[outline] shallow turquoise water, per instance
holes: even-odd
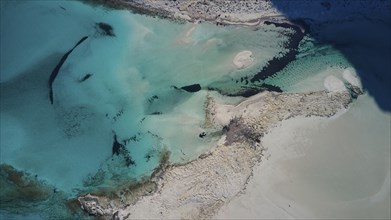
[[[274,57],[283,55],[288,50],[282,46],[289,40],[290,30],[271,25],[254,28],[232,26],[219,27],[209,24],[185,24],[134,14],[128,11],[110,10],[73,1],[10,1],[1,3],[1,122],[0,161],[36,176],[62,195],[53,195],[52,199],[61,201],[82,191],[103,187],[113,188],[126,182],[136,181],[149,176],[159,164],[159,159],[164,151],[170,152],[170,163],[182,163],[193,159],[214,146],[219,137],[213,136],[199,137],[200,132],[214,132],[204,128],[204,103],[208,93],[207,88],[212,87],[225,91],[234,91],[244,85],[236,82],[242,77],[254,75]],[[267,78],[264,82],[276,85],[287,91],[323,89],[323,78],[331,72],[336,73],[350,64],[332,48],[318,48],[310,43],[311,38],[300,46],[302,51],[299,58],[273,78]],[[87,40],[79,45],[67,58],[53,84],[54,104],[50,105],[48,93],[48,80],[52,71],[64,54],[69,50],[84,36],[88,36]],[[238,71],[232,64],[233,57],[242,50],[252,50],[255,61],[250,67]],[[105,36],[97,26],[97,21],[112,25],[115,36]],[[175,88],[199,83],[202,90],[194,94]],[[117,155],[112,153],[114,134],[124,147],[123,153]],[[52,208],[46,216],[57,215],[61,212],[61,207]],[[310,56],[305,53],[319,54],[322,49],[325,54]],[[89,73],[90,79],[82,80]],[[127,164],[127,158],[135,163]],[[313,81],[304,80],[315,76]],[[44,210],[40,207],[32,210]]]
[[[117,181],[129,179],[136,180],[149,175],[158,166],[161,153],[166,150],[171,153],[170,162],[187,162],[213,146],[219,137],[199,138],[199,133],[206,131],[203,127],[204,113],[203,108],[207,92],[205,88],[216,82],[222,82],[221,89],[235,87],[234,79],[254,73],[270,59],[286,50],[281,45],[289,39],[284,35],[290,31],[272,26],[261,27],[257,30],[243,27],[219,27],[209,24],[185,24],[139,15],[132,14],[128,11],[110,10],[71,1],[44,2],[36,1],[2,2],[1,45],[1,162],[33,174],[67,194],[72,195],[85,187],[85,182],[99,170],[105,173],[105,179],[92,185],[114,186]],[[50,104],[48,97],[48,81],[50,74],[65,52],[73,47],[85,35],[88,39],[75,48],[63,64],[53,84],[54,104]],[[256,63],[244,70],[237,70],[232,63],[233,57],[242,50],[252,50]],[[126,150],[125,155],[111,155],[115,134]],[[203,89],[196,94],[173,88],[199,83]],[[111,25],[115,36],[106,36],[97,26],[98,21]],[[135,164],[126,164],[126,156]],[[83,82],[85,75],[91,76]]]

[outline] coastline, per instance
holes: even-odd
[[[300,133],[308,125],[316,130],[320,127],[325,128],[324,124],[331,124],[347,115],[352,118],[352,114],[360,115],[364,119],[360,123],[349,121],[349,125],[355,125],[351,130],[362,132],[357,134],[364,145],[357,144],[368,150],[357,156],[355,149],[345,150],[343,154],[339,152],[339,145],[330,140],[326,139],[330,137],[338,137],[338,135],[322,134],[317,136],[323,145],[318,145],[319,148],[328,149],[327,144],[333,144],[332,150],[325,150],[329,158],[334,155],[344,155],[347,159],[353,158],[366,159],[373,150],[365,147],[377,143],[366,140],[367,136],[370,140],[376,136],[363,135],[368,127],[373,126],[374,121],[379,123],[379,118],[367,117],[366,112],[373,110],[362,106],[360,99],[367,99],[370,93],[363,90],[360,80],[352,67],[345,69],[343,73],[330,71],[320,74],[316,73],[313,68],[310,72],[317,76],[317,84],[304,90],[289,90],[284,83],[263,81],[263,79],[284,76],[284,70],[279,73],[279,69],[285,69],[292,60],[296,61],[296,54],[300,54],[302,38],[309,38],[306,27],[298,21],[291,22],[272,8],[262,6],[262,13],[253,13],[247,6],[232,9],[230,5],[220,6],[209,14],[197,14],[197,10],[204,8],[213,8],[208,0],[183,0],[179,1],[165,0],[160,1],[152,0],[82,0],[83,4],[87,2],[107,12],[107,7],[130,10],[132,13],[123,10],[114,12],[122,13],[125,17],[118,20],[111,18],[107,18],[109,23],[115,27],[117,37],[121,37],[120,31],[128,30],[129,27],[135,27],[136,39],[143,46],[133,47],[125,51],[142,51],[147,53],[140,53],[138,57],[142,58],[149,57],[144,66],[148,66],[150,61],[158,60],[162,63],[171,63],[169,59],[160,59],[167,55],[158,53],[153,57],[155,51],[171,51],[173,47],[158,47],[149,53],[146,45],[154,48],[159,45],[166,33],[171,32],[167,39],[171,39],[170,43],[176,47],[195,49],[205,46],[204,51],[194,54],[200,56],[206,54],[211,55],[204,59],[197,60],[197,65],[192,69],[185,65],[178,71],[179,75],[190,73],[197,73],[186,75],[192,79],[182,81],[178,80],[172,85],[161,86],[167,89],[153,89],[152,82],[164,84],[162,79],[144,80],[146,76],[137,72],[153,72],[153,68],[143,69],[144,65],[137,66],[129,71],[119,72],[121,84],[109,83],[113,88],[125,86],[131,91],[148,90],[147,83],[151,81],[150,87],[152,91],[148,93],[137,93],[140,98],[145,98],[147,113],[140,113],[140,121],[136,120],[134,128],[139,128],[140,124],[144,125],[147,133],[157,139],[164,140],[164,144],[147,141],[139,134],[132,136],[128,132],[135,117],[134,112],[143,111],[143,107],[137,108],[137,111],[133,111],[134,103],[145,103],[135,100],[131,93],[123,94],[124,99],[129,100],[129,109],[124,110],[123,106],[111,104],[108,112],[104,118],[103,112],[100,116],[109,122],[114,124],[122,114],[122,119],[119,124],[107,125],[107,144],[104,138],[100,139],[99,135],[93,136],[87,140],[99,140],[95,143],[105,143],[101,149],[106,149],[107,153],[102,155],[113,155],[106,160],[125,163],[123,172],[115,172],[123,167],[115,163],[108,163],[107,167],[100,168],[94,175],[83,179],[83,188],[74,188],[65,193],[63,185],[70,186],[71,184],[55,185],[81,173],[84,167],[89,167],[88,165],[73,163],[77,160],[68,160],[72,163],[65,163],[65,168],[69,168],[69,164],[74,164],[76,168],[70,171],[77,171],[72,175],[67,175],[56,171],[65,169],[57,168],[53,169],[56,175],[50,183],[41,178],[41,174],[35,174],[16,165],[0,164],[0,185],[9,188],[1,202],[9,206],[8,209],[17,212],[21,212],[14,204],[23,203],[28,199],[37,203],[32,202],[33,206],[45,208],[47,213],[42,214],[42,218],[50,218],[54,216],[58,218],[67,218],[72,215],[72,218],[101,219],[119,220],[126,219],[166,218],[171,219],[210,219],[221,218],[226,219],[230,217],[243,218],[258,218],[262,217],[271,218],[291,218],[297,216],[296,218],[322,216],[311,213],[311,206],[307,207],[303,201],[297,200],[294,204],[287,198],[279,200],[283,205],[275,203],[268,203],[256,196],[266,192],[270,193],[268,199],[272,196],[280,196],[278,192],[288,193],[281,187],[273,194],[271,188],[281,183],[272,182],[273,178],[286,178],[280,173],[272,173],[277,169],[266,169],[278,166],[281,158],[289,160],[289,162],[284,161],[285,170],[289,170],[288,180],[293,174],[295,183],[293,193],[307,196],[307,186],[311,185],[311,178],[305,182],[305,175],[299,176],[297,172],[301,170],[295,168],[306,166],[305,161],[296,157],[305,155],[304,147],[292,148],[289,144],[296,141],[306,141],[310,136],[309,132]],[[282,36],[288,40],[281,41],[282,52],[277,56],[273,56],[261,69],[257,64],[263,57],[264,50],[251,40],[258,42],[264,40],[257,38],[248,38],[251,43],[241,44],[247,41],[245,37],[227,38],[231,43],[221,48],[219,36],[201,38],[201,36],[210,31],[223,31],[232,29],[238,32],[227,32],[228,37],[237,33],[249,31],[249,36],[259,36],[252,33],[270,29],[283,29]],[[73,76],[75,84],[82,89],[98,85],[97,80],[107,81],[106,74],[99,75],[100,71],[97,67],[83,75],[77,74]],[[197,68],[204,70],[211,69],[208,63],[219,64],[224,67],[218,68],[218,74],[237,77],[235,83],[235,78],[229,79],[231,81],[225,88],[223,83],[208,84],[207,75],[217,78],[212,71],[198,71],[204,75],[198,75]],[[308,166],[307,171],[317,166],[317,162],[322,161],[322,168],[334,167],[335,170],[349,166],[360,167],[360,163],[354,164],[348,162],[339,164],[332,160],[316,160],[310,157],[303,157],[312,161]],[[85,113],[94,112],[94,108],[89,109],[81,108],[77,111],[64,104],[64,111],[60,116],[67,119],[79,112],[81,117],[68,121],[71,122],[81,120]],[[133,166],[137,160],[137,168],[141,169],[146,163],[152,164],[150,161],[151,157],[154,165],[146,175],[140,172],[142,176],[138,179],[134,179],[134,174],[129,172],[129,165]],[[113,58],[118,56],[118,49],[127,45],[120,40],[129,40],[129,37],[123,37],[104,45],[114,49],[106,51],[112,52]],[[9,129],[5,129],[7,135],[13,131],[18,131],[15,137],[23,137],[18,121],[14,122],[12,117],[5,117],[7,120],[4,127],[11,125]],[[75,134],[83,134],[84,130],[95,130],[105,124],[90,124],[89,121],[99,121],[94,118],[87,118],[84,125],[90,126],[75,130]],[[178,63],[186,63],[189,59],[184,54],[182,59],[174,59],[172,66],[164,65],[156,71],[158,75],[162,70],[172,71]],[[137,16],[145,18],[148,22],[141,20],[137,24],[123,25],[123,21],[133,20],[125,15],[137,13],[147,16]],[[379,170],[368,170],[364,172],[357,172],[357,175],[365,175],[369,172],[371,179],[366,185],[372,186],[375,181],[378,187],[379,179],[385,177],[380,175],[376,176],[371,175]],[[362,194],[361,188],[353,182],[341,186],[347,188],[353,185],[355,190],[346,189],[350,192],[360,200],[354,204],[360,204]],[[160,24],[150,16],[166,19],[163,23],[178,25],[174,31]],[[85,157],[79,155],[79,161],[89,161],[90,152],[94,152],[99,148],[95,147],[84,151]],[[266,210],[274,210],[277,215],[259,215],[260,209],[257,205],[261,203]],[[76,142],[64,142],[62,149],[74,146],[73,151],[80,155],[81,148],[77,148]],[[18,148],[19,142],[16,138],[9,138],[4,146]],[[328,186],[324,183],[314,182],[312,192],[323,193],[320,187]],[[329,198],[327,193],[313,196],[312,205],[323,201],[323,196]],[[384,190],[384,185],[389,185],[390,173],[380,188],[381,196],[389,199]],[[64,14],[72,11],[71,7],[53,5],[57,10]],[[350,134],[350,130],[341,126],[334,126],[335,132]],[[92,31],[97,26],[96,19],[102,19],[102,13],[98,13],[97,17],[90,20]],[[118,92],[108,93],[107,100],[116,99]],[[123,150],[123,155],[118,153],[126,144],[132,142],[128,146],[131,152]],[[361,164],[361,168],[366,164],[377,163],[381,160],[374,159]],[[8,204],[6,200],[14,194],[18,195],[12,203]],[[246,206],[247,210],[241,208],[247,198],[253,206]],[[95,41],[100,42],[107,40],[103,36],[97,35]],[[187,100],[183,103],[177,103],[173,104],[168,102],[177,99]],[[370,132],[379,132],[378,136],[384,135],[384,131],[377,131],[375,125]],[[6,152],[10,155],[20,155],[13,149]],[[259,191],[259,183],[266,184],[264,191]],[[35,76],[34,72],[46,72],[39,69],[39,71],[28,71],[29,76]],[[175,79],[171,73],[167,78],[169,84]],[[378,201],[380,196],[370,197],[370,202]],[[117,138],[116,128],[123,133],[121,138]],[[99,63],[100,55],[96,59],[92,59],[91,64]],[[210,48],[221,51],[221,53],[209,53]],[[380,124],[391,122],[389,115]],[[73,125],[64,119],[64,128]],[[11,93],[20,87],[15,86],[13,90],[9,89],[3,90]],[[30,159],[36,155],[26,152],[25,155]],[[22,212],[27,214],[30,212],[27,205]],[[148,145],[152,145],[151,151],[143,150]],[[322,206],[314,206],[319,210],[328,210]],[[389,152],[384,150],[379,153],[380,157]],[[226,25],[231,27],[218,28],[213,26]],[[151,35],[156,35],[156,41],[151,41]],[[120,66],[121,62],[118,62],[108,66]],[[133,80],[139,82],[140,86],[129,82]],[[371,102],[370,106],[377,109],[376,103]],[[51,211],[55,209],[62,214],[58,215]],[[265,39],[279,39],[267,35]],[[99,145],[86,143],[82,145],[95,146]],[[128,61],[137,57],[129,55]],[[130,156],[140,156],[133,161]],[[135,61],[134,64],[144,64],[144,62]],[[375,212],[380,209],[370,209],[369,212]],[[103,170],[108,167],[108,176]],[[276,48],[275,44],[271,44],[269,48]],[[207,59],[211,57],[220,57],[220,59]],[[293,205],[293,212],[289,213],[289,209]],[[28,99],[27,103],[32,102],[36,99]],[[102,53],[102,60],[106,60],[104,53]],[[178,3],[188,3],[179,7]],[[312,80],[302,80],[310,84]],[[349,141],[353,142],[354,136],[351,136]],[[222,49],[225,48],[231,48],[228,52]],[[98,50],[94,51],[95,55],[100,54]],[[78,54],[75,58],[85,57]],[[217,85],[216,89],[208,85]],[[247,1],[239,1],[239,5]],[[86,98],[91,97],[86,92]],[[179,129],[169,129],[174,126]],[[159,129],[167,131],[160,133]],[[313,190],[315,185],[319,190]],[[91,75],[95,75],[85,82]],[[47,105],[40,105],[41,109]],[[111,114],[115,115],[111,121]],[[4,215],[0,211],[0,218]],[[84,16],[89,13],[80,13]],[[206,24],[197,24],[204,21]],[[252,26],[242,28],[239,26]],[[162,29],[154,31],[157,27]],[[311,175],[318,174],[313,171]],[[46,87],[41,90],[46,92]],[[93,158],[98,158],[95,153]],[[203,25],[209,27],[203,29]],[[125,74],[128,78],[122,78]],[[292,80],[288,76],[286,80]],[[227,94],[223,94],[226,88]],[[80,94],[75,90],[74,94]],[[171,123],[173,122],[185,122],[183,123]],[[41,123],[37,127],[42,128]],[[279,145],[275,149],[273,145]],[[52,164],[51,161],[44,164]],[[18,193],[20,187],[22,193]],[[369,206],[361,206],[368,209]],[[46,98],[44,103],[48,104]],[[362,201],[369,202],[363,198]],[[73,19],[63,19],[68,21]],[[27,82],[32,80],[22,80]],[[114,144],[112,139],[114,134]],[[25,198],[23,194],[30,198]],[[287,209],[284,205],[289,205]],[[244,214],[254,214],[253,216]],[[334,207],[325,205],[329,208]],[[129,80],[128,84],[124,83]],[[114,111],[118,108],[118,112]],[[53,158],[57,159],[57,155]]]
[[[212,218],[222,206],[238,195],[244,192],[253,174],[253,167],[263,159],[264,149],[262,142],[263,136],[284,120],[301,115],[307,117],[315,116],[324,117],[331,117],[347,107],[353,100],[347,91],[337,92],[320,91],[307,93],[282,93],[266,92],[250,97],[236,106],[218,104],[212,97],[208,99],[206,123],[217,129],[222,128],[226,131],[216,148],[208,153],[201,156],[197,159],[181,165],[163,165],[152,177],[150,181],[156,185],[155,191],[138,195],[138,199],[133,197],[131,202],[125,198],[122,202],[108,201],[105,196],[82,196],[78,198],[85,211],[92,215],[115,219],[140,218],[184,218],[189,219]],[[123,204],[118,206],[112,204]]]
[[[300,116],[309,117],[313,116],[329,118],[336,114],[341,114],[342,109],[347,109],[353,100],[352,92],[355,97],[362,94],[360,89],[352,91],[345,90],[333,91],[321,91],[305,93],[286,93],[264,92],[249,97],[236,106],[220,104],[213,99],[213,95],[208,95],[205,112],[205,123],[210,128],[223,131],[224,134],[216,148],[194,160],[184,164],[172,165],[164,163],[155,171],[146,185],[155,185],[153,191],[143,190],[143,183],[140,187],[141,192],[130,199],[122,198],[118,201],[113,201],[103,196],[85,195],[78,198],[84,210],[90,215],[112,219],[147,218],[182,218],[191,219],[214,218],[222,207],[239,195],[244,193],[249,182],[252,178],[254,168],[264,157],[263,137],[283,121]],[[178,7],[180,13],[170,5],[162,8],[159,1],[145,1],[148,3],[141,3],[137,1],[109,1],[102,4],[106,5],[123,8],[149,15],[173,20],[198,23],[204,21],[213,23],[217,25],[233,25],[254,26],[266,24],[272,24],[286,28],[292,28],[296,33],[289,45],[288,57],[280,58],[290,60],[295,56],[298,44],[307,31],[305,27],[288,21],[283,15],[273,11],[271,7],[264,7],[264,11],[256,17],[244,16],[249,13],[243,10],[241,15],[235,16],[224,14],[210,16],[191,13],[188,9],[189,5],[185,7]],[[257,81],[277,72],[271,70],[261,70],[251,81]],[[189,29],[190,35],[193,29]],[[188,43],[185,38],[184,43]],[[273,69],[273,64],[269,68]]]
[[[258,164],[254,168],[252,181],[247,185],[247,190],[242,194],[236,197],[222,207],[213,219],[288,219],[297,218],[320,219],[356,218],[375,219],[389,219],[390,195],[390,150],[389,145],[391,137],[383,135],[390,132],[389,124],[391,119],[390,114],[382,112],[368,94],[364,94],[355,101],[348,110],[340,112],[330,118],[314,117],[308,118],[298,117],[283,121],[280,125],[272,129],[263,139],[263,144],[267,149],[263,160]]]
[[[95,5],[103,5],[106,7],[117,9],[123,9],[132,11],[133,13],[147,15],[175,21],[197,23],[204,22],[208,22],[218,25],[227,25],[254,26],[262,25],[266,22],[281,23],[287,24],[299,28],[303,34],[309,30],[300,22],[291,22],[285,15],[274,9],[271,2],[248,2],[244,4],[243,2],[231,2],[229,5],[219,1],[211,2],[201,0],[169,1],[160,1],[148,0],[144,1],[136,0],[83,0],[84,3]]]

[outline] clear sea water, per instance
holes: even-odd
[[[0,216],[18,218],[16,213],[26,219],[30,219],[26,214],[36,216],[39,211],[43,217],[66,216],[61,206],[53,206],[53,201],[63,201],[76,195],[80,191],[103,187],[113,188],[126,182],[137,181],[149,176],[159,164],[162,153],[170,152],[170,163],[183,163],[193,159],[215,146],[219,137],[210,135],[200,139],[199,134],[203,132],[214,132],[204,127],[204,103],[208,93],[217,94],[206,90],[210,86],[217,87],[222,90],[231,90],[238,87],[237,80],[245,76],[253,75],[266,65],[269,60],[286,52],[283,46],[288,40],[289,30],[271,25],[256,28],[232,26],[223,27],[205,23],[195,25],[139,15],[123,10],[112,10],[75,1],[1,1],[1,72],[0,76],[1,88],[1,123],[0,162],[35,176],[57,192],[46,202],[41,202],[33,209],[30,202],[22,209],[16,205],[10,206],[0,212]],[[323,79],[331,74],[341,78],[341,72],[351,64],[340,53],[331,47],[314,45],[310,37],[306,37],[301,43],[298,58],[274,77],[266,79],[265,83],[276,85],[287,91],[323,90]],[[53,84],[54,104],[50,104],[48,82],[51,72],[65,53],[69,50],[85,35],[88,39],[75,48],[62,66]],[[254,63],[246,69],[238,70],[232,64],[233,57],[242,50],[251,50],[255,59]],[[124,155],[113,155],[112,149],[115,134],[124,148]],[[101,22],[111,25],[115,36],[105,36],[96,24]],[[201,84],[201,91],[193,93],[175,89],[192,84]],[[243,98],[223,97],[226,102],[236,103]],[[130,157],[134,164],[126,164],[126,155]],[[86,74],[91,76],[83,81]]]

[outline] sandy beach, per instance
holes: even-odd
[[[324,91],[305,93],[282,93],[264,92],[249,98],[237,105],[230,105],[216,102],[212,97],[208,99],[205,122],[216,128],[226,127],[226,132],[215,149],[186,164],[162,166],[160,171],[153,175],[150,183],[156,185],[156,191],[139,195],[136,201],[121,207],[120,203],[111,201],[104,197],[78,197],[85,211],[96,216],[116,216],[120,219],[160,218],[169,219],[177,218],[194,219],[214,218],[222,206],[232,204],[237,207],[231,200],[235,201],[235,197],[243,193],[253,193],[248,189],[248,184],[253,178],[253,168],[261,161],[269,159],[264,154],[268,142],[263,141],[264,135],[277,125],[283,120],[300,116],[313,117],[330,117],[338,113],[344,112],[352,100],[348,92],[346,90],[328,92]],[[242,218],[242,214],[238,211],[236,216]],[[94,203],[88,203],[92,198]],[[233,216],[229,212],[227,216]],[[236,210],[231,208],[227,210]]]
[[[390,136],[384,136],[383,133],[390,133],[391,116],[379,110],[371,97],[364,95],[359,97],[349,110],[342,112],[330,118],[322,118],[316,117],[287,119],[263,138],[262,143],[266,149],[265,154],[266,159],[254,168],[254,174],[243,194],[235,198],[222,208],[215,217],[219,219],[289,219],[306,218],[313,219],[348,218],[385,219],[390,217],[390,147]]]

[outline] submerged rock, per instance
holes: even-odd
[[[88,195],[81,197],[78,198],[78,200],[80,204],[82,209],[88,213],[89,215],[96,216],[109,216],[111,213],[102,207],[99,203],[99,198],[88,194]]]

